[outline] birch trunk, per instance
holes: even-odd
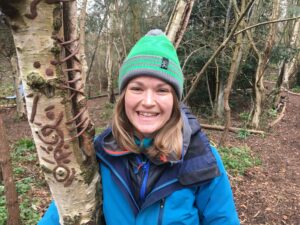
[[[86,106],[86,101],[83,95],[83,87],[80,61],[77,56],[79,47],[76,23],[76,1],[61,4],[56,1],[37,1],[23,0],[16,3],[6,3],[15,9],[15,15],[10,18],[22,78],[25,89],[26,106],[29,123],[36,146],[41,167],[44,172],[46,180],[57,206],[61,224],[97,224],[99,213],[97,209],[99,205],[100,194],[97,190],[100,184],[98,170],[93,150],[92,139],[93,126],[89,118]],[[64,14],[62,19],[62,6]],[[64,31],[65,38],[61,35]]]
[[[191,13],[194,4],[194,0],[177,0],[174,7],[173,11],[171,15],[165,31],[166,34],[172,43],[174,44],[175,48],[179,48],[178,47],[181,41],[187,26]]]
[[[4,187],[5,187],[6,205],[8,213],[8,218],[7,225],[20,225],[21,223],[19,207],[18,202],[18,198],[16,190],[16,188],[13,177],[13,173],[11,164],[10,153],[9,145],[7,140],[6,133],[3,121],[1,115],[0,116],[0,144],[1,142],[0,149],[0,168],[2,172]]]

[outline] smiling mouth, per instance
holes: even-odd
[[[145,112],[137,111],[137,113],[139,116],[146,117],[155,117],[159,115],[159,113],[151,112]]]

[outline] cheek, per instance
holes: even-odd
[[[133,109],[135,104],[134,98],[132,98],[129,94],[125,94],[124,104],[125,110],[125,112],[128,118],[129,118],[132,113],[133,113]]]
[[[169,117],[171,117],[174,105],[174,101],[173,96],[168,98],[164,101],[163,105],[165,109],[166,114],[166,118],[167,120],[171,118]]]

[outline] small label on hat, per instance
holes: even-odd
[[[163,69],[167,69],[166,70],[168,69],[169,59],[165,58],[164,56],[162,59],[161,66],[159,66]]]

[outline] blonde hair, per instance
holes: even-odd
[[[181,157],[182,145],[183,142],[182,131],[183,124],[182,123],[181,114],[179,106],[179,102],[176,95],[174,90],[172,88],[173,102],[173,106],[172,113],[170,119],[166,123],[160,130],[155,133],[153,145],[147,150],[148,155],[156,159],[168,159],[168,156],[175,153],[176,158],[178,161]],[[134,140],[134,128],[133,126],[127,117],[125,110],[125,98],[126,88],[121,94],[119,99],[115,106],[113,115],[112,124],[112,131],[115,138],[119,146],[123,149],[125,149],[134,153],[141,153],[141,151],[136,144]]]

